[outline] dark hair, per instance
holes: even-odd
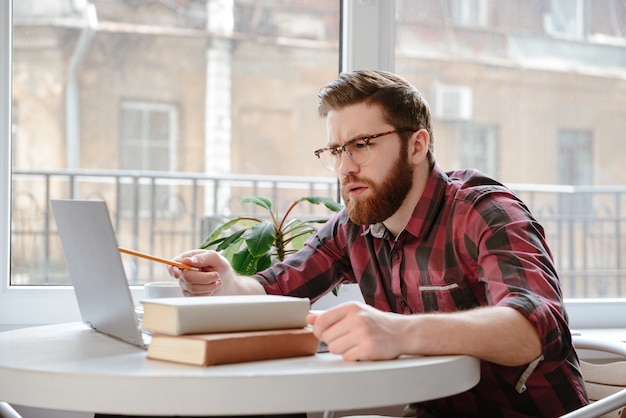
[[[406,80],[399,76],[389,72],[372,70],[360,70],[340,74],[339,78],[329,83],[320,90],[318,111],[320,116],[324,118],[328,115],[329,111],[360,103],[375,104],[381,107],[385,121],[397,129],[410,128],[415,130],[424,129],[429,133],[428,157],[430,165],[434,165],[434,141],[431,124],[431,115],[429,105],[418,90]],[[404,141],[409,137],[410,133],[400,134]]]

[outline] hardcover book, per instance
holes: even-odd
[[[227,332],[301,328],[306,326],[306,317],[310,308],[310,299],[273,295],[236,295],[230,296],[182,297],[150,299],[141,301],[144,309],[141,328],[149,332],[171,335],[219,333]]]
[[[160,334],[153,334],[152,340],[148,348],[147,357],[153,359],[200,366],[204,366],[294,357],[314,355],[317,351],[318,341],[311,329],[306,328],[240,332],[185,335],[176,336]]]

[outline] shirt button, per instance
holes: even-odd
[[[395,251],[392,255],[392,259],[395,261],[397,261],[399,258],[399,254],[396,252]]]

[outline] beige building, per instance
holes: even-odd
[[[315,113],[317,89],[338,74],[338,2],[239,1],[212,21],[211,4],[230,3],[218,1],[145,2],[121,1],[93,1],[92,27],[85,12],[71,7],[71,2],[17,2],[15,8],[14,63],[14,95],[15,111],[14,166],[21,168],[68,168],[145,169],[188,172],[296,175],[326,175],[310,152],[325,142],[325,132]],[[413,81],[433,105],[439,161],[447,168],[477,166],[509,183],[610,185],[626,183],[622,165],[626,144],[621,138],[626,97],[626,43],[623,35],[625,11],[622,2],[586,2],[580,16],[552,9],[546,1],[482,1],[473,15],[462,16],[451,1],[397,1],[396,71]],[[587,157],[571,157],[571,150],[584,149]],[[158,121],[159,125],[148,127],[147,121]],[[230,26],[223,23],[228,17],[234,21]]]
[[[13,165],[22,175],[14,180],[14,213],[31,213],[33,200],[41,212],[46,206],[46,196],[66,193],[67,182],[46,182],[29,172],[52,170],[129,170],[145,173],[186,173],[200,176],[241,175],[290,175],[333,179],[311,153],[326,143],[324,123],[316,116],[317,90],[337,75],[339,68],[339,2],[335,0],[310,1],[266,0],[178,0],[174,1],[94,0],[90,2],[34,0],[14,3]],[[626,238],[613,225],[620,225],[616,201],[626,207],[623,195],[596,193],[598,187],[626,185],[625,159],[626,144],[621,135],[626,129],[626,6],[620,1],[551,0],[501,1],[493,0],[397,0],[396,5],[395,70],[415,84],[431,103],[437,157],[443,168],[477,167],[518,188],[547,226],[562,270],[589,269],[578,254],[588,252],[578,224],[565,235],[560,220],[567,216],[594,215],[595,207],[608,206],[609,219],[599,227],[601,237],[614,236],[604,251],[612,257],[604,264],[620,278]],[[116,200],[118,209],[136,213],[150,212],[148,202],[174,195],[188,206],[193,192],[161,181],[154,190],[144,184],[136,196],[130,184],[81,183],[78,195]],[[249,187],[218,196],[203,187],[192,210],[207,216],[236,210],[238,199],[259,191]],[[561,194],[537,197],[538,185],[594,186],[571,199],[566,189],[559,189]],[[181,207],[168,203],[172,218]]]

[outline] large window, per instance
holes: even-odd
[[[12,67],[0,67],[2,109],[12,106],[12,125],[8,114],[0,114],[2,173],[0,233],[11,238],[11,258],[6,245],[2,248],[5,272],[0,314],[7,324],[53,322],[77,315],[47,203],[48,198],[101,196],[109,202],[121,245],[169,256],[196,245],[207,225],[223,215],[251,210],[240,203],[242,197],[265,194],[285,204],[304,191],[335,196],[333,178],[313,157],[311,151],[325,143],[325,131],[315,112],[317,89],[336,76],[339,69],[374,68],[393,70],[413,82],[430,102],[433,115],[437,161],[445,169],[474,167],[492,174],[519,193],[545,227],[575,324],[622,324],[615,313],[608,319],[596,316],[606,308],[623,309],[626,290],[626,175],[622,169],[626,146],[620,135],[626,128],[623,110],[626,106],[626,5],[617,1],[468,1],[436,0],[276,2],[189,0],[170,2],[92,0],[88,2],[44,1],[14,2],[11,14],[6,0],[1,18],[3,56],[12,56]],[[39,303],[41,312],[61,299],[65,306],[44,317],[23,307]],[[144,266],[136,282],[158,278],[163,271]]]
[[[108,203],[120,245],[168,257],[198,245],[212,223],[222,215],[254,210],[240,201],[243,197],[262,195],[274,199],[283,209],[294,197],[311,194],[336,195],[336,182],[311,153],[325,141],[325,130],[316,113],[317,90],[339,73],[340,3],[335,0],[308,2],[261,2],[222,0],[147,1],[95,0],[80,2],[37,0],[26,2],[2,0],[3,57],[12,54],[12,61],[2,61],[2,73],[3,98],[12,100],[13,132],[11,136],[3,123],[2,142],[11,140],[11,160],[2,151],[3,215],[12,209],[11,221],[0,225],[10,238],[11,258],[4,240],[0,323],[11,324],[54,322],[78,318],[55,225],[48,203],[53,198],[100,198]],[[164,267],[123,255],[129,281],[134,284],[167,278]]]

